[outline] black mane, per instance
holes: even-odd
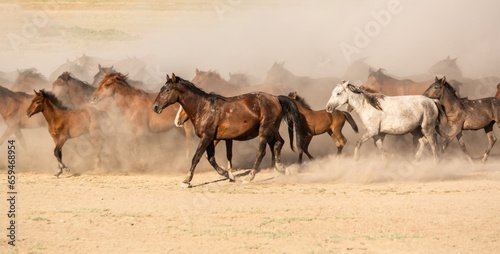
[[[53,93],[49,91],[46,91],[43,89],[39,91],[53,104],[58,108],[62,110],[70,110],[56,97]]]
[[[306,109],[311,110],[312,110],[312,109],[308,103],[306,102],[304,98],[296,94],[295,95],[295,100],[301,103]],[[291,93],[287,96],[292,96],[293,94],[294,93]]]
[[[173,80],[172,79],[168,79],[174,84],[178,84],[177,83],[181,84],[186,88],[190,90],[196,94],[202,96],[214,97],[219,99],[226,100],[227,98],[221,95],[214,93],[208,93],[203,90],[199,88],[195,85],[189,81],[188,81],[177,76],[175,77],[177,82],[173,82]]]

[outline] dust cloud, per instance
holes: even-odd
[[[48,78],[61,65],[84,55],[101,59],[101,64],[109,66],[121,61],[121,71],[133,72],[122,63],[124,59],[136,59],[144,63],[151,91],[158,91],[166,74],[174,73],[190,81],[195,75],[195,69],[216,71],[229,80],[229,73],[241,72],[265,80],[269,70],[275,62],[284,62],[283,67],[298,77],[309,77],[314,81],[328,76],[341,80],[350,65],[360,59],[375,69],[382,68],[389,74],[398,77],[417,77],[428,80],[444,73],[429,73],[429,67],[448,57],[456,60],[467,86],[480,87],[467,95],[473,98],[494,96],[493,90],[500,75],[500,52],[496,49],[500,42],[500,35],[494,29],[500,22],[497,12],[500,6],[499,1],[413,1],[407,0],[369,1],[254,1],[232,0],[213,1],[199,0],[187,2],[137,1],[128,0],[105,3],[76,2],[46,3],[27,1],[8,1],[1,4],[0,72],[15,73],[17,69],[35,68]],[[290,151],[287,139],[283,151],[283,162],[293,170],[302,173],[287,178],[283,181],[375,182],[389,180],[439,180],[463,177],[476,170],[494,170],[499,161],[500,149],[498,145],[494,148],[486,165],[469,165],[454,140],[436,167],[431,161],[430,151],[426,151],[421,162],[412,162],[413,149],[410,137],[388,137],[384,147],[392,156],[388,165],[383,165],[370,140],[361,149],[359,162],[351,161],[354,145],[364,132],[361,122],[354,111],[353,115],[362,133],[356,135],[348,125],[342,131],[349,141],[341,156],[335,156],[337,148],[326,134],[314,138],[309,150],[317,159],[297,166],[297,154]],[[123,122],[117,121],[108,135],[107,146],[103,155],[104,166],[94,173],[172,173],[186,172],[190,163],[182,129],[142,137],[139,144],[132,144],[136,151],[131,150],[132,134]],[[22,150],[19,163],[28,171],[50,173],[56,170],[57,164],[53,154],[53,142],[45,128],[23,131],[29,147]],[[63,151],[63,160],[77,172],[91,173],[96,153],[84,137],[68,141]],[[323,109],[335,83],[327,83],[310,89],[287,84],[289,89],[303,91],[306,99],[314,109]],[[257,140],[235,143],[233,162],[235,168],[251,168],[257,149]],[[486,135],[480,132],[466,132],[466,145],[475,158],[479,158],[487,145]],[[222,142],[216,149],[218,164],[225,166],[225,148]],[[206,160],[202,159],[197,170],[212,170]],[[269,150],[261,168],[270,167]],[[193,153],[197,138],[189,149]],[[367,77],[365,70],[356,74]],[[132,153],[138,153],[142,159],[138,160]]]

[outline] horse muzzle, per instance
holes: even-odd
[[[163,109],[163,108],[158,105],[158,103],[154,103],[152,108],[154,112],[158,113],[156,114],[161,114]]]
[[[333,113],[334,112],[336,107],[330,106],[332,105],[327,105],[326,111],[329,113]]]
[[[27,112],[26,110],[26,115],[29,119],[33,114],[33,112],[29,110]]]

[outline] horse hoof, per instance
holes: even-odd
[[[180,186],[180,188],[187,189],[187,188],[191,188],[191,184],[189,183],[181,183]]]
[[[228,177],[230,181],[231,182],[235,182],[235,178],[234,175],[230,172],[228,172]]]

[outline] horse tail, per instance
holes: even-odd
[[[278,99],[282,108],[282,115],[287,122],[290,141],[290,147],[292,151],[295,151],[293,147],[293,130],[295,124],[295,128],[297,143],[297,147],[302,147],[302,141],[300,137],[301,133],[300,116],[299,110],[297,106],[293,100],[286,96],[279,95]]]
[[[341,111],[345,117],[348,122],[351,126],[355,133],[358,133],[359,132],[358,127],[354,120],[350,114],[351,113],[349,113],[345,111]]]

